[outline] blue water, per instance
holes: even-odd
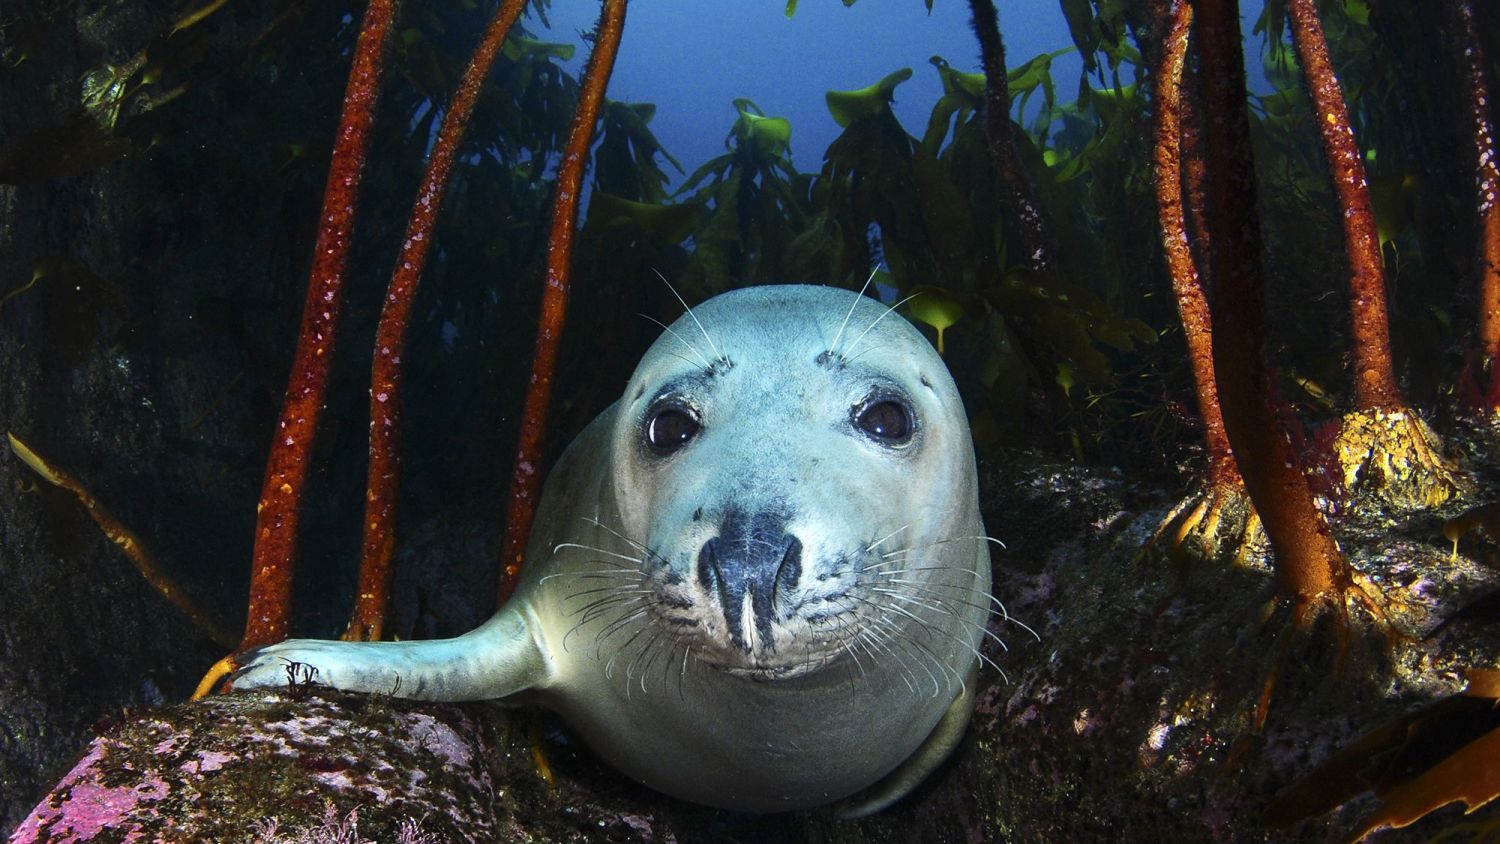
[[[978,47],[969,25],[968,3],[963,0],[935,0],[930,14],[921,0],[861,0],[848,8],[839,0],[803,0],[791,20],[784,15],[784,0],[636,0],[630,3],[622,46],[608,94],[614,100],[657,103],[658,111],[651,128],[687,171],[724,151],[724,139],[736,117],[732,99],[751,98],[767,115],[788,117],[792,124],[793,163],[802,171],[818,170],[823,152],[840,131],[824,106],[824,91],[861,88],[902,67],[911,67],[915,75],[897,89],[895,112],[909,133],[920,136],[941,90],[938,74],[928,60],[937,54],[961,71],[979,71]],[[1008,64],[1013,68],[1039,54],[1073,46],[1058,0],[1006,0],[998,5]],[[581,44],[579,33],[593,27],[600,5],[592,0],[553,0],[548,16],[553,29],[542,38]],[[1075,52],[1057,59],[1052,66],[1059,102],[1075,98],[1083,65]],[[1243,2],[1248,30],[1261,11],[1262,2]],[[569,68],[580,73],[587,49],[580,49]],[[1260,37],[1255,35],[1248,55],[1259,55]]]

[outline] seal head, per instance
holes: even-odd
[[[704,664],[741,676],[768,679],[799,676],[876,649],[897,631],[925,620],[922,601],[888,600],[898,581],[911,580],[949,605],[984,572],[914,572],[887,552],[956,537],[961,525],[974,523],[973,456],[961,403],[943,364],[916,330],[868,299],[849,313],[849,294],[824,288],[772,287],[729,293],[703,304],[664,334],[639,365],[618,408],[612,437],[613,489],[624,535],[642,538],[647,580],[657,595],[648,605],[659,626]],[[974,551],[972,540],[952,550]]]

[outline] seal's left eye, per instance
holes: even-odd
[[[911,413],[905,404],[893,399],[881,399],[857,409],[854,419],[855,425],[866,434],[880,443],[890,445],[899,445],[909,441],[914,426]]]
[[[646,434],[647,443],[654,452],[663,455],[673,453],[687,444],[700,428],[700,424],[694,416],[684,409],[677,407],[668,407],[657,412],[647,423]]]

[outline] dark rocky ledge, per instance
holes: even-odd
[[[102,840],[294,840],[299,831],[355,823],[360,840],[726,841],[1338,841],[1374,804],[1372,797],[1283,833],[1263,831],[1257,821],[1268,800],[1338,747],[1389,718],[1459,690],[1461,667],[1492,665],[1497,636],[1482,624],[1454,624],[1432,640],[1387,637],[1353,610],[1344,665],[1337,670],[1337,637],[1329,621],[1288,639],[1264,729],[1252,728],[1253,711],[1287,619],[1265,614],[1272,573],[1262,560],[1182,568],[1138,553],[1170,501],[1163,493],[1103,472],[1015,460],[985,477],[989,531],[1010,544],[995,555],[996,590],[1014,616],[1039,630],[1041,643],[1003,621],[992,625],[1011,650],[991,654],[1008,676],[985,670],[972,728],[955,757],[912,796],[874,818],[842,823],[824,811],[755,818],[691,806],[651,793],[600,764],[546,713],[489,704],[438,706],[303,687],[283,693],[245,693],[138,713],[102,730],[76,766],[15,833],[17,842],[78,840],[98,831]],[[1495,584],[1497,571],[1470,556],[1451,562],[1439,519],[1431,514],[1400,522],[1343,523],[1339,538],[1357,566],[1401,605],[1390,610],[1397,628],[1420,635]],[[1408,830],[1378,835],[1377,840],[1423,840],[1466,819],[1451,806]],[[549,760],[555,783],[546,784],[532,758],[535,747]],[[1471,537],[1464,547],[1493,558],[1492,546]]]

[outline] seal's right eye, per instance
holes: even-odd
[[[872,439],[887,446],[900,446],[906,444],[911,438],[914,428],[912,414],[906,404],[893,398],[884,397],[871,401],[854,409],[853,422],[863,432]]]
[[[657,411],[649,420],[646,427],[646,441],[651,450],[660,455],[671,454],[686,445],[698,431],[700,427],[698,420],[687,410],[679,406],[668,406]]]

